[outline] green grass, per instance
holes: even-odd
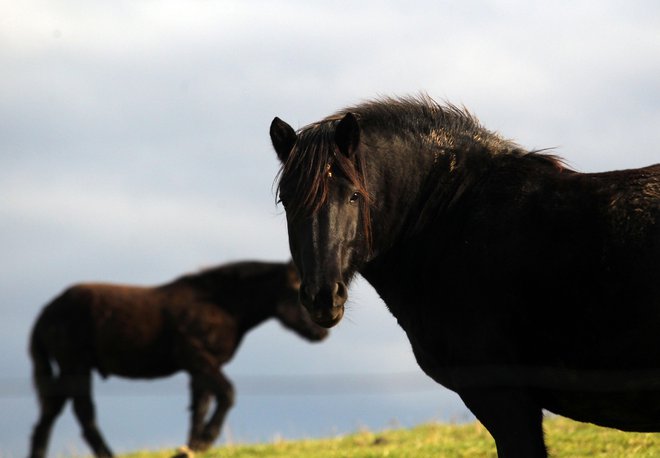
[[[361,431],[350,435],[327,439],[291,441],[278,441],[270,444],[248,445],[234,445],[219,447],[202,454],[196,454],[194,458],[249,458],[254,457],[297,458],[321,458],[432,457],[496,457],[495,446],[489,434],[479,423],[457,425],[449,424],[427,424],[408,429],[401,429],[378,432]],[[553,457],[642,457],[655,458],[660,457],[660,434],[626,433],[560,418],[548,418],[544,423],[548,448]],[[175,450],[163,450],[158,452],[140,452],[125,455],[121,458],[170,458]]]

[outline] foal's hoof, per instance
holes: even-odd
[[[200,452],[204,452],[211,448],[213,441],[212,439],[205,439],[203,440],[198,438],[190,441],[188,446],[181,447],[180,449],[186,448],[190,453]],[[188,455],[191,456],[193,455]]]
[[[195,454],[189,447],[184,445],[184,446],[179,447],[176,451],[176,453],[170,458],[192,458],[196,455]]]

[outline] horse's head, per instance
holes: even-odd
[[[356,153],[360,144],[360,130],[355,116],[349,113],[341,118],[329,118],[325,121],[305,128],[297,134],[289,125],[277,118],[271,123],[270,134],[273,145],[282,164],[278,189],[279,198],[286,211],[289,241],[292,257],[301,275],[300,299],[316,323],[329,328],[338,323],[343,316],[350,280],[369,255],[369,198],[366,188],[362,163]]]
[[[275,317],[286,327],[294,331],[302,337],[310,341],[318,341],[322,340],[328,335],[328,331],[311,320],[308,312],[302,306],[299,300],[300,279],[295,266],[291,261],[286,268],[286,293],[284,299],[277,304],[275,312]]]

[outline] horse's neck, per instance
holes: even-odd
[[[451,168],[451,159],[429,149],[408,147],[398,150],[381,146],[377,148],[379,160],[368,173],[375,178],[375,192],[376,201],[372,211],[372,227],[374,239],[374,247],[385,251],[405,238],[417,224],[428,203],[428,196],[442,175],[438,170]]]
[[[557,183],[557,174],[562,173],[552,161],[538,165],[539,158],[516,155],[506,156],[489,155],[487,151],[476,151],[458,159],[452,171],[451,162],[448,170],[434,169],[434,173],[424,181],[426,188],[416,195],[418,200],[411,206],[406,223],[402,225],[393,242],[385,247],[375,247],[380,252],[359,271],[377,291],[398,319],[406,312],[396,309],[407,302],[407,296],[418,294],[419,288],[428,287],[428,282],[419,281],[430,271],[438,273],[437,266],[447,263],[447,256],[460,256],[461,247],[468,242],[464,239],[466,231],[474,236],[489,234],[494,224],[509,224],[502,217],[506,210],[530,183]],[[484,206],[488,206],[492,218],[474,217]],[[388,230],[387,224],[375,222],[374,231]],[[446,277],[439,275],[435,281],[434,287],[440,287]],[[510,161],[526,161],[513,168]],[[444,269],[453,269],[449,264]],[[389,233],[393,233],[390,226]]]
[[[484,175],[489,172],[489,153],[482,151],[469,152],[462,157],[456,152],[421,151],[406,151],[396,156],[388,172],[381,175],[382,180],[377,199],[384,199],[377,204],[377,211],[373,218],[374,255],[360,272],[378,292],[394,314],[398,316],[396,308],[398,303],[404,303],[406,295],[415,289],[420,266],[438,262],[437,255],[445,243],[454,244],[455,228],[461,225],[462,211],[470,208],[465,203]]]
[[[411,147],[397,151],[392,150],[383,152],[382,157],[386,159],[379,165],[380,169],[374,174],[377,178],[376,205],[372,217],[374,231],[375,247],[386,250],[400,243],[410,242],[411,238],[418,236],[420,231],[436,230],[438,224],[449,219],[444,217],[460,205],[479,184],[482,180],[497,163],[497,154],[480,145],[462,150],[455,150],[436,148]]]

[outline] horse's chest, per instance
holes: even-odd
[[[378,292],[407,335],[418,363],[423,370],[436,381],[448,387],[452,387],[453,374],[457,367],[469,367],[511,361],[516,358],[516,352],[512,350],[514,341],[508,320],[504,319],[492,310],[482,307],[483,301],[469,300],[470,295],[461,289],[451,288],[456,282],[445,282],[440,279],[433,282],[426,282],[422,285],[416,281],[392,283],[383,286]]]

